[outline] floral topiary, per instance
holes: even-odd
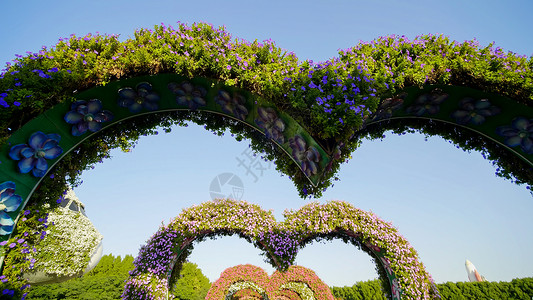
[[[29,259],[35,261],[32,268],[25,273],[23,277],[28,278],[30,283],[44,283],[64,281],[71,278],[83,275],[96,265],[101,256],[98,252],[103,237],[96,229],[92,223],[84,213],[83,206],[72,190],[68,190],[66,194],[62,199],[64,205],[54,209],[48,214],[47,221],[50,225],[46,231],[44,237],[34,251],[29,252]]]
[[[233,299],[234,295],[241,290],[248,289],[254,291],[264,299],[278,299],[289,296],[290,299],[315,300],[335,300],[334,296],[328,286],[324,284],[312,270],[299,266],[291,266],[285,271],[276,270],[270,278],[264,270],[258,267],[251,265],[240,265],[229,268],[222,272],[221,276],[213,283],[206,297],[209,300]],[[293,293],[287,292],[292,291]]]
[[[267,261],[279,271],[272,276],[271,281],[276,283],[276,289],[291,281],[304,281],[316,297],[326,299],[329,290],[325,289],[312,271],[292,265],[299,249],[314,240],[331,239],[340,239],[351,243],[368,253],[375,261],[386,292],[391,299],[428,299],[438,296],[431,277],[418,259],[417,253],[392,225],[383,221],[373,214],[360,210],[345,202],[335,201],[325,204],[311,203],[296,211],[285,211],[285,222],[277,223],[271,212],[263,211],[260,207],[242,201],[224,200],[221,199],[196,205],[184,211],[167,225],[162,227],[141,249],[134,263],[135,267],[126,285],[122,299],[142,299],[140,295],[163,300],[169,288],[162,282],[167,282],[171,285],[176,281],[182,262],[192,250],[194,241],[200,241],[204,238],[235,234],[247,240],[263,251]],[[229,287],[236,282],[232,278],[245,278],[241,281],[252,281],[269,295],[274,291],[267,287],[268,276],[261,269],[251,266],[227,269],[227,273],[216,286],[211,295],[212,299],[222,299]],[[150,288],[140,285],[139,282],[150,282]]]
[[[237,139],[250,138],[253,149],[261,152],[292,180],[302,197],[318,196],[336,180],[341,163],[347,161],[364,137],[381,138],[386,130],[402,133],[417,130],[429,135],[440,135],[465,150],[477,150],[496,165],[496,174],[520,184],[533,184],[530,117],[533,97],[533,60],[492,46],[481,47],[475,40],[457,43],[442,35],[426,35],[410,40],[402,36],[387,36],[340,51],[338,56],[325,62],[300,61],[294,54],[279,48],[271,41],[249,42],[232,38],[224,29],[201,23],[190,25],[180,23],[175,27],[164,25],[138,30],[132,38],[120,41],[117,36],[101,35],[72,36],[49,48],[19,56],[0,73],[0,143],[4,145],[0,183],[11,182],[18,184],[16,192],[23,200],[15,211],[2,210],[0,237],[4,261],[19,271],[5,270],[11,285],[21,288],[24,284],[16,273],[32,263],[22,251],[35,244],[26,235],[26,223],[15,224],[14,220],[22,220],[24,211],[30,211],[36,227],[46,213],[43,204],[54,201],[67,183],[78,184],[81,172],[108,157],[111,149],[118,148],[128,151],[142,135],[155,134],[157,125],[168,129],[173,125],[193,121],[218,134],[229,128]],[[79,97],[78,90],[89,93],[108,86],[120,86],[111,102],[120,108],[112,112],[104,108],[107,104],[97,97]],[[43,131],[39,118],[48,119],[50,128],[67,127],[60,132]],[[154,82],[147,82],[147,78],[167,78],[179,77],[156,87]],[[178,107],[166,108],[163,93]],[[209,108],[205,100],[209,95],[217,105]]]

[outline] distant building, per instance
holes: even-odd
[[[480,275],[473,264],[468,260],[466,260],[465,265],[467,272],[469,281],[472,282],[478,282],[487,281],[484,277]]]

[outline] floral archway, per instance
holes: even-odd
[[[293,53],[282,50],[272,42],[234,40],[224,29],[201,23],[189,26],[181,23],[176,27],[161,25],[152,30],[140,29],[133,37],[121,43],[116,36],[92,35],[63,39],[54,47],[20,57],[0,75],[0,230],[1,263],[23,267],[2,269],[4,280],[20,288],[20,270],[32,266],[23,253],[39,242],[39,237],[24,236],[32,228],[42,228],[48,210],[58,205],[55,201],[68,186],[78,184],[81,172],[107,157],[112,148],[130,149],[140,136],[154,133],[156,126],[184,125],[186,121],[194,121],[219,134],[229,128],[238,139],[249,138],[253,148],[275,163],[279,171],[289,176],[302,197],[318,197],[335,179],[341,163],[349,159],[363,137],[379,138],[386,129],[401,132],[416,130],[445,137],[463,149],[480,151],[497,166],[498,175],[529,186],[533,183],[533,109],[532,60],[491,46],[481,47],[474,41],[456,43],[443,36],[425,35],[412,40],[397,36],[382,37],[339,52],[339,56],[325,62],[299,61]]]
[[[438,295],[431,277],[418,258],[417,253],[390,223],[385,222],[372,213],[360,210],[345,202],[333,201],[326,204],[311,203],[296,211],[287,211],[283,222],[276,222],[271,211],[262,210],[259,206],[242,201],[220,199],[193,206],[185,210],[167,225],[160,228],[141,249],[134,263],[135,267],[126,283],[123,299],[143,299],[148,296],[157,299],[166,299],[169,287],[173,285],[178,278],[181,265],[193,249],[193,242],[202,240],[206,238],[227,235],[237,235],[245,239],[263,251],[267,261],[282,273],[290,269],[299,250],[312,241],[326,239],[341,239],[368,253],[376,263],[385,291],[391,299],[430,299]]]
[[[277,270],[270,276],[261,268],[251,265],[240,265],[228,268],[222,272],[219,278],[212,285],[207,294],[206,299],[211,300],[227,298],[234,299],[233,296],[246,295],[254,295],[260,299],[278,299],[333,300],[335,299],[329,287],[317,276],[313,270],[300,266],[291,265],[287,270],[282,272]]]

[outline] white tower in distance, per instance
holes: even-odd
[[[486,281],[486,279],[478,273],[478,272],[473,264],[468,260],[466,260],[465,265],[467,272],[469,281],[472,282],[479,282]]]

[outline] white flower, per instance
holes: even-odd
[[[92,253],[104,237],[98,232],[89,219],[80,212],[71,210],[67,207],[59,207],[49,213],[48,220],[49,226],[46,231],[46,235],[42,241],[37,246],[38,252],[31,254],[32,258],[36,259],[36,263],[32,272],[42,272],[51,276],[75,276],[82,275],[88,264]],[[69,191],[65,198],[79,201],[72,191]]]

